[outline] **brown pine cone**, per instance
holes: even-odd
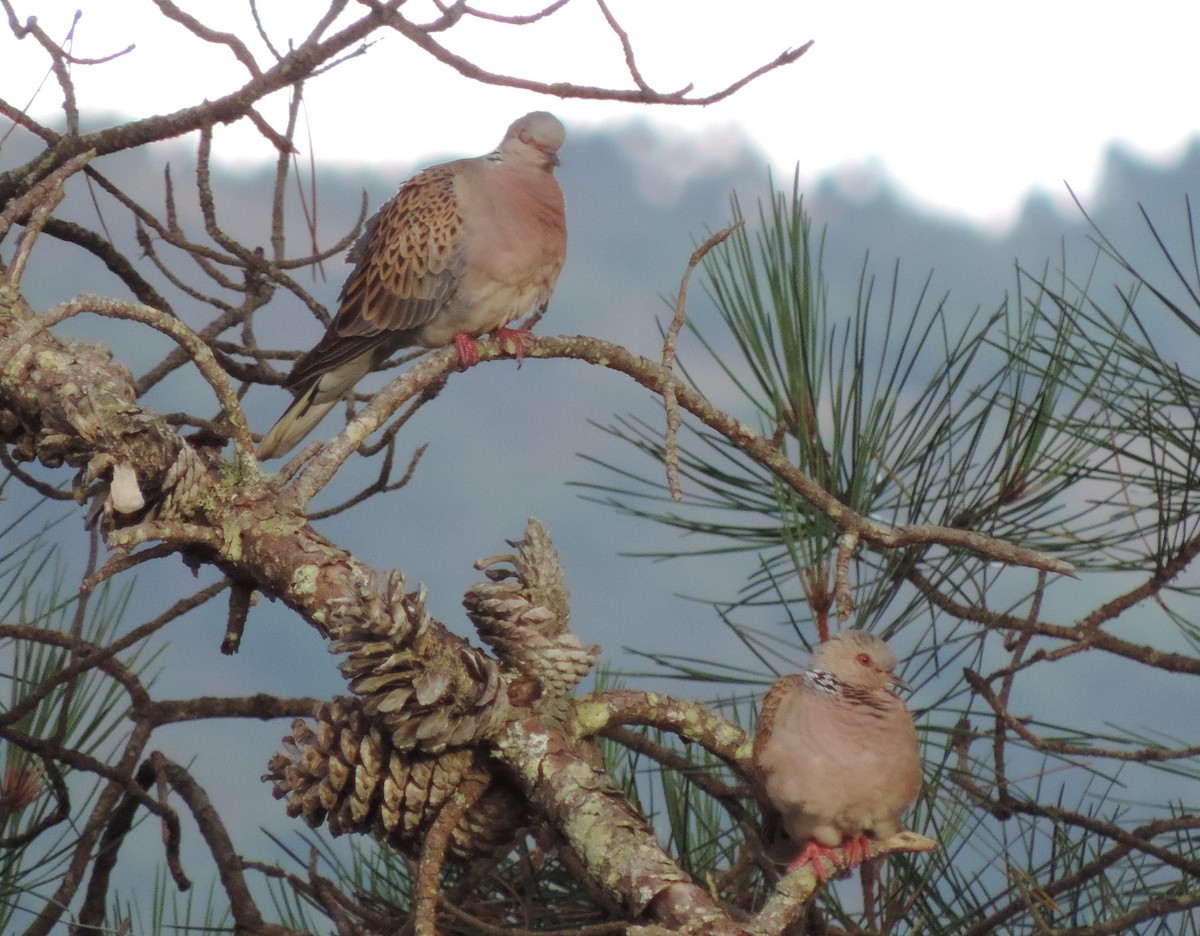
[[[577,637],[569,631],[569,599],[557,553],[547,532],[537,520],[530,518],[523,540],[509,542],[518,552],[490,557],[476,563],[476,568],[484,569],[490,581],[473,585],[468,591],[463,602],[480,635],[510,671],[536,680],[543,696],[562,696],[583,679],[600,654],[599,646],[582,647]],[[501,563],[510,563],[511,569],[495,567]]]
[[[463,814],[451,833],[447,854],[459,862],[490,853],[508,843],[527,820],[524,801],[512,784],[491,772],[485,756],[465,748],[436,755],[398,750],[378,728],[370,726],[356,699],[338,698],[317,708],[315,730],[299,718],[292,724],[293,735],[284,738],[285,750],[274,755],[262,780],[272,782],[275,798],[286,798],[288,815],[301,816],[314,828],[327,821],[330,834],[372,833],[410,857],[417,857],[432,824],[460,786],[468,780],[490,784],[479,800]]]

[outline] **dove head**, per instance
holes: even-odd
[[[551,169],[559,163],[557,152],[565,140],[565,129],[557,118],[545,111],[536,111],[525,115],[510,125],[498,150],[505,160],[524,162],[543,168]]]
[[[895,655],[883,640],[874,634],[857,630],[845,630],[834,635],[816,648],[812,656],[811,669],[828,673],[845,685],[872,691],[877,690],[892,691],[894,687],[905,687],[904,683],[893,672],[897,664]]]

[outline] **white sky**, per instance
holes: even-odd
[[[387,32],[370,51],[308,85],[307,122],[317,160],[392,164],[489,150],[510,120],[531,108],[550,109],[575,128],[638,117],[696,133],[693,165],[728,151],[722,130],[738,127],[787,175],[798,162],[804,177],[834,171],[858,179],[883,172],[912,200],[946,214],[995,223],[1004,221],[1031,188],[1062,197],[1064,179],[1086,195],[1094,184],[1105,147],[1116,140],[1143,158],[1172,159],[1200,129],[1199,1],[1145,0],[1135,6],[1103,0],[1011,0],[987,5],[959,0],[820,0],[742,0],[738,4],[681,0],[607,0],[631,37],[644,75],[654,87],[668,91],[691,82],[704,94],[809,38],[817,42],[806,56],[708,109],[554,100],[471,82],[432,60],[397,34]],[[14,0],[20,19],[34,13],[53,36],[65,36],[76,8],[84,11],[75,34],[75,55],[96,58],[136,42],[136,51],[111,63],[74,69],[83,110],[119,109],[159,114],[234,90],[245,74],[224,48],[204,49],[178,25],[164,21],[150,0]],[[629,86],[619,45],[593,0],[572,0],[562,12],[531,29],[466,21],[440,37],[453,50],[497,71],[550,80]],[[6,28],[0,38],[0,66],[10,103],[24,105],[45,73],[45,57],[30,38],[17,43]],[[259,0],[259,9],[276,44],[302,37],[325,4],[311,0]],[[261,50],[244,3],[233,0],[176,0],[205,23],[234,32]],[[273,154],[253,131],[224,129],[215,149],[229,159],[270,160]],[[532,12],[545,0],[474,0],[474,5],[505,13]],[[61,95],[51,79],[30,110],[52,118]],[[402,9],[422,23],[436,16],[429,0],[411,0]],[[282,107],[263,109],[278,125]],[[364,7],[351,2],[347,15],[357,17]]]

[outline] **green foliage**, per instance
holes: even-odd
[[[1200,847],[1194,818],[1171,800],[1174,778],[1200,779],[1194,742],[1112,722],[1142,716],[1123,695],[1106,719],[1046,705],[1046,678],[1087,680],[1089,672],[1119,673],[1131,698],[1179,642],[1198,647],[1193,585],[1179,576],[1200,549],[1199,409],[1192,340],[1174,361],[1157,346],[1164,308],[1193,335],[1200,334],[1200,265],[1189,203],[1187,251],[1177,255],[1147,216],[1166,274],[1144,273],[1096,230],[1098,254],[1081,279],[1072,275],[1064,249],[1057,271],[1018,272],[1014,292],[990,312],[965,315],[931,296],[927,278],[907,305],[898,263],[882,290],[865,260],[852,309],[833,315],[822,271],[823,238],[814,237],[797,188],[762,200],[755,218],[706,256],[703,269],[721,324],[687,322],[707,362],[680,357],[692,385],[735,413],[740,410],[803,472],[850,509],[877,522],[971,529],[1074,562],[1092,591],[1081,596],[1071,582],[1039,579],[978,553],[919,546],[886,552],[859,545],[850,568],[855,612],[843,625],[879,630],[907,654],[904,676],[915,686],[927,781],[910,823],[942,844],[934,855],[891,857],[881,884],[876,925],[884,932],[954,933],[1079,931],[1185,932],[1198,894],[1185,869]],[[747,650],[747,660],[646,653],[658,676],[756,687],[794,666],[831,607],[839,527],[771,473],[714,431],[692,428],[680,436],[684,502],[671,502],[663,476],[591,457],[612,479],[587,485],[589,498],[691,535],[686,548],[653,553],[658,558],[751,552],[757,560],[738,595],[709,603]],[[692,869],[729,867],[734,858],[715,847],[734,824],[669,771],[662,771],[671,839]],[[625,416],[603,430],[661,466],[666,444],[656,424]],[[1155,648],[1119,642],[1112,621],[1121,609],[1154,602]],[[822,912],[849,929],[862,924],[856,891],[834,886],[821,896]],[[1114,632],[1108,656],[1078,661],[1106,625]],[[1098,285],[1114,269],[1131,281],[1114,292]],[[1147,849],[1128,846],[1134,834],[1155,838]],[[1122,587],[1122,603],[1103,603]]]
[[[1071,513],[1060,498],[1090,459],[1088,442],[1064,430],[1057,420],[1084,409],[1098,374],[1070,358],[1081,339],[1066,312],[1051,319],[1040,313],[1049,298],[1042,289],[988,313],[962,316],[942,301],[930,302],[927,278],[911,309],[902,309],[899,264],[893,270],[886,300],[877,301],[878,285],[864,262],[855,307],[844,321],[830,321],[820,259],[798,191],[788,196],[774,190],[759,212],[757,232],[741,228],[706,258],[705,274],[724,328],[711,335],[693,320],[688,326],[753,414],[763,435],[775,438],[794,464],[858,514],[894,524],[931,524],[969,528],[1063,555],[1073,562],[1087,561],[1091,548],[1057,535],[1063,527],[1079,521],[1088,508]],[[692,552],[750,549],[762,557],[739,602],[794,603],[797,594],[779,592],[827,562],[840,531],[728,440],[702,427],[686,435],[680,461],[687,484],[684,508],[655,509],[647,505],[669,502],[664,485],[593,458],[619,476],[614,483],[589,485],[593,498],[705,538]],[[863,619],[892,602],[898,577],[913,555],[867,551],[856,555],[857,602]],[[974,577],[985,563],[977,558],[924,552],[925,571],[936,582]],[[656,459],[664,457],[657,430],[647,423],[625,418],[606,431]],[[1031,302],[1036,314],[1020,313]]]
[[[35,506],[0,531],[0,542],[14,544],[0,556],[0,676],[0,703],[5,741],[0,742],[0,767],[3,771],[4,801],[0,832],[6,847],[0,848],[0,930],[8,931],[18,910],[30,911],[29,895],[44,893],[61,877],[76,842],[81,821],[94,802],[96,782],[72,770],[69,760],[44,757],[46,742],[85,756],[104,757],[128,710],[128,699],[121,685],[97,667],[79,667],[72,647],[84,643],[99,646],[113,639],[134,586],[132,582],[116,591],[106,583],[85,599],[65,588],[65,573],[54,548],[42,542],[48,525],[31,535],[20,535],[22,527],[36,510]],[[151,662],[144,649],[130,653],[124,663],[133,669]]]

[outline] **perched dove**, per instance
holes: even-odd
[[[341,291],[338,314],[317,346],[297,360],[285,384],[296,399],[262,441],[258,456],[264,459],[284,454],[298,443],[360,378],[398,349],[414,345],[436,348],[455,342],[463,368],[479,361],[473,338],[489,331],[510,337],[520,358],[522,333],[504,327],[525,313],[546,308],[565,259],[566,235],[563,195],[553,174],[566,131],[552,114],[537,110],[512,123],[497,149],[486,156],[457,160],[427,168],[403,183],[397,194],[370,219],[348,259],[357,263]]]
[[[810,864],[820,881],[827,877],[820,859],[844,843],[846,861],[853,866],[865,857],[869,835],[883,840],[901,830],[901,816],[917,797],[922,777],[915,728],[910,714],[894,688],[906,686],[893,672],[897,659],[881,638],[863,631],[845,630],[817,647],[807,670],[780,678],[764,697],[753,744],[753,759],[757,792],[764,809],[766,828],[781,825],[798,853],[787,870]]]

